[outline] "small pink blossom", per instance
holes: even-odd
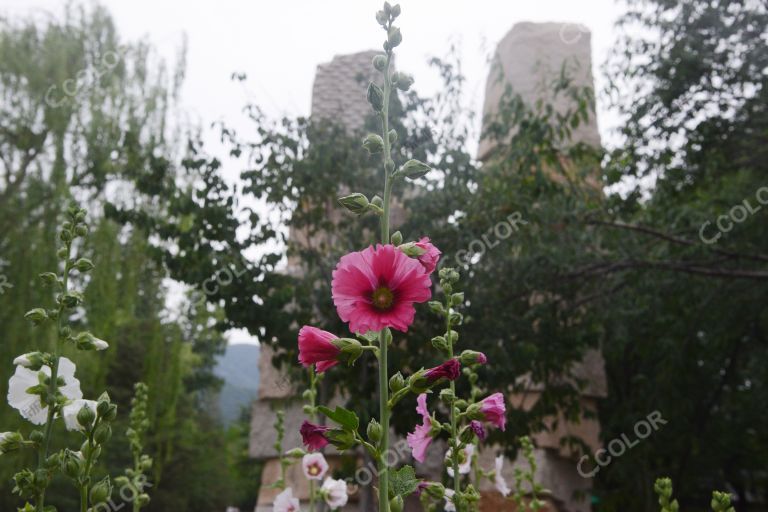
[[[302,461],[302,469],[305,477],[310,480],[322,480],[329,468],[329,466],[324,456],[320,453],[311,453],[304,455]]]
[[[438,366],[427,370],[424,375],[429,382],[432,383],[442,378],[446,378],[450,381],[456,380],[460,375],[460,364],[458,360],[454,358],[452,358]]]
[[[430,415],[426,405],[427,397],[426,393],[422,393],[417,398],[417,406],[416,410],[422,417],[422,424],[415,427],[414,432],[407,434],[407,442],[411,448],[414,459],[420,462],[424,462],[426,455],[426,451],[433,439],[431,433],[432,428]]]
[[[416,260],[410,258],[393,245],[379,245],[357,252],[352,252],[342,257],[333,273],[332,286],[333,300],[342,321],[349,322],[350,331],[362,334],[371,331],[379,331],[388,327],[405,332],[413,322],[415,314],[414,303],[426,302],[431,296],[431,281],[423,266]]]
[[[500,393],[497,392],[483,399],[480,404],[481,405],[480,410],[483,415],[485,420],[493,424],[501,430],[505,430],[506,420],[506,410],[504,396]]]
[[[326,433],[330,429],[329,427],[313,424],[305,420],[300,428],[300,432],[303,442],[309,450],[314,451],[324,448],[329,442]]]
[[[418,257],[418,261],[422,264],[427,273],[431,274],[436,268],[441,255],[441,251],[431,243],[429,237],[422,237],[419,241],[414,244],[427,252]]]
[[[310,326],[305,326],[300,329],[298,339],[299,355],[298,357],[299,361],[303,366],[308,367],[315,363],[317,373],[322,373],[328,369],[338,364],[337,358],[341,351],[332,341],[339,338],[332,333]]]
[[[481,422],[473,419],[470,423],[470,427],[480,441],[484,441],[487,434],[485,428]]]

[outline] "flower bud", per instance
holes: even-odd
[[[75,229],[75,234],[80,237],[84,237],[86,236],[88,232],[88,228],[84,225],[77,225]]]
[[[433,347],[442,352],[447,352],[449,348],[449,344],[445,337],[441,336],[433,337],[431,341],[433,346]]]
[[[85,258],[80,258],[75,262],[74,266],[78,271],[83,272],[87,272],[93,269],[94,265],[89,259]]]
[[[402,244],[403,237],[401,231],[397,231],[391,235],[390,240],[393,245],[398,246]]]
[[[362,194],[358,193],[354,193],[347,196],[342,197],[338,199],[339,204],[351,212],[357,215],[361,215],[367,211],[369,204],[369,200]]]
[[[57,256],[59,260],[63,260],[67,259],[68,253],[67,248],[63,247],[57,250]]]
[[[396,393],[404,388],[406,384],[403,376],[399,371],[390,378],[389,383],[390,390],[394,393]]]
[[[101,423],[96,429],[94,433],[94,440],[97,444],[102,445],[108,441],[111,437],[112,433],[111,426],[105,423]]]
[[[408,242],[397,247],[408,256],[411,257],[417,257],[421,256],[426,253],[425,249],[417,245],[416,242]]]
[[[92,426],[96,416],[94,411],[88,406],[83,406],[78,412],[76,417],[79,424],[84,427],[88,428]]]
[[[395,72],[392,77],[392,82],[399,90],[404,91],[408,91],[414,82],[413,77],[405,73],[399,72]]]
[[[387,58],[383,55],[376,55],[373,59],[373,65],[376,70],[383,72],[386,70],[387,62]]]
[[[394,48],[398,46],[402,41],[402,35],[399,28],[392,26],[388,33],[388,38],[387,42],[388,42],[390,48]]]
[[[381,136],[374,134],[370,134],[363,140],[363,147],[371,154],[376,154],[382,152],[383,148],[384,142]]]
[[[376,15],[376,19],[379,24],[385,27],[388,21],[388,16],[383,10],[381,11],[377,11]]]
[[[105,477],[105,478],[97,483],[91,488],[90,495],[91,502],[94,504],[104,503],[111,495],[112,489],[109,477]]]
[[[374,443],[378,443],[381,439],[382,433],[382,427],[375,419],[371,419],[368,425],[367,430],[367,435],[369,440]]]
[[[402,512],[403,510],[404,504],[402,496],[398,495],[390,500],[389,504],[389,508],[391,512]]]
[[[481,352],[470,350],[464,350],[459,357],[460,360],[463,365],[486,364],[488,358]]]
[[[394,144],[397,141],[398,137],[397,131],[395,129],[391,129],[388,133],[388,137],[389,139],[390,145]]]
[[[379,208],[383,208],[383,202],[382,198],[377,195],[375,195],[371,200],[371,204]]]
[[[306,456],[306,452],[304,449],[300,448],[297,447],[286,452],[286,456],[297,459],[302,458],[305,454]]]
[[[35,325],[38,325],[43,322],[47,320],[48,318],[47,312],[42,308],[36,308],[29,311],[25,314],[25,318],[31,322]]]
[[[70,478],[75,479],[80,475],[83,463],[82,455],[78,452],[74,452],[68,449],[65,449],[61,462],[61,468],[63,473]]]
[[[460,293],[455,293],[451,295],[451,303],[454,307],[455,306],[462,304],[464,301],[464,293],[462,292],[458,292]]]
[[[4,432],[0,434],[0,454],[4,454],[13,451],[18,450],[21,446],[22,441],[23,443],[23,438],[21,434],[17,432]]]
[[[56,274],[52,272],[47,272],[45,273],[39,274],[39,277],[45,286],[52,286],[58,282],[58,278]]]
[[[449,388],[445,388],[440,391],[440,392],[439,396],[441,400],[448,404],[451,404],[455,399],[455,393]]]
[[[401,13],[401,8],[399,4],[395,4],[391,9],[391,13],[390,14],[393,19],[398,17]]]
[[[372,82],[369,85],[367,92],[367,99],[376,113],[377,112],[381,112],[383,108],[383,100],[384,102],[383,92],[379,86]]]
[[[426,175],[431,170],[430,166],[418,160],[412,159],[406,162],[397,172],[396,175],[410,179],[417,179]]]
[[[25,367],[30,369],[34,371],[38,371],[44,364],[44,357],[43,353],[39,352],[29,352],[31,353],[24,354],[15,358],[13,362],[14,365]]]

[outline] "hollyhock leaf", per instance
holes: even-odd
[[[354,435],[351,431],[339,429],[332,429],[327,432],[326,435],[330,443],[334,445],[339,451],[344,451],[350,449],[355,446],[356,442]]]
[[[417,479],[413,467],[406,465],[401,468],[390,472],[390,497],[401,496],[406,497],[415,492],[419,483],[419,479]]]
[[[328,418],[341,426],[346,430],[355,431],[359,428],[359,420],[356,414],[349,410],[339,406],[334,410],[324,406],[321,406],[317,409]]]

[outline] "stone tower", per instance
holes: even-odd
[[[562,98],[553,99],[545,86],[558,78],[564,67],[574,86],[593,88],[590,32],[584,27],[572,24],[523,22],[516,24],[498,44],[486,85],[483,118],[485,123],[496,113],[505,90],[510,86],[513,92],[520,95],[526,104],[534,106],[539,100],[550,103],[560,113],[571,107],[570,101]],[[583,418],[577,423],[567,422],[562,418],[552,418],[552,424],[558,427],[534,436],[538,471],[535,479],[551,491],[554,499],[550,506],[558,511],[583,512],[591,510],[589,499],[592,481],[579,475],[577,468],[578,455],[560,445],[560,440],[568,436],[577,436],[587,444],[593,452],[599,448],[599,425],[596,420]],[[597,401],[607,394],[603,359],[599,351],[591,351],[573,370],[574,375],[588,383],[581,396],[581,402],[584,409],[596,412]],[[601,144],[593,104],[589,122],[580,125],[572,134],[571,144],[582,143],[596,147]],[[538,400],[542,389],[540,385],[532,385],[527,395],[511,395],[508,400],[513,407],[528,409]],[[484,497],[483,510],[509,510],[499,500],[500,494],[491,492]],[[478,159],[485,161],[493,158],[494,142],[483,138],[479,144]],[[481,466],[493,467],[493,449],[481,452]],[[505,475],[509,482],[513,479],[515,465],[523,463],[519,460],[505,466]],[[598,186],[597,180],[586,179],[588,186]],[[492,491],[487,484],[481,491]]]

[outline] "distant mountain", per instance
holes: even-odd
[[[259,346],[250,344],[230,344],[224,354],[218,358],[214,373],[224,381],[219,398],[219,407],[222,421],[226,426],[238,419],[243,407],[249,407],[258,394],[259,374],[258,364],[260,351]]]

